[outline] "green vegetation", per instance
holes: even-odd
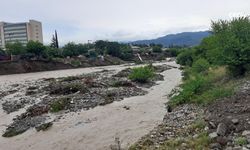
[[[6,46],[6,50],[7,54],[12,55],[17,55],[26,53],[26,50],[22,43],[21,43],[17,41],[18,42],[12,43],[7,43]]]
[[[6,53],[0,46],[0,56],[5,56],[6,54]]]
[[[187,66],[191,66],[193,62],[193,56],[192,58],[193,53],[191,52],[194,50],[190,49],[186,49],[182,51],[177,57],[177,63],[181,65]]]
[[[58,112],[65,109],[70,103],[70,99],[65,97],[61,97],[63,98],[60,98],[52,102],[50,106],[51,110],[51,112]]]
[[[248,144],[247,138],[243,137],[239,137],[234,140],[234,141],[236,145],[243,146]]]
[[[189,68],[188,72],[188,76],[181,86],[182,90],[180,91],[178,95],[176,95],[171,98],[170,105],[175,106],[186,103],[193,103],[205,105],[210,103],[217,99],[228,96],[232,95],[234,92],[233,87],[234,89],[235,84],[228,81],[229,80],[228,76],[224,67],[218,67],[216,68],[211,68],[209,71],[208,69],[206,74],[202,73],[197,73],[192,69],[194,68]]]
[[[192,68],[194,72],[199,73],[205,72],[209,69],[210,65],[207,60],[203,58],[199,58],[199,59],[195,61],[192,65]]]
[[[181,86],[181,91],[176,95],[171,98],[170,105],[175,106],[186,103],[195,103],[203,105],[207,105],[215,100],[220,98],[229,96],[233,94],[235,85],[234,81],[236,76],[242,76],[246,74],[246,72],[250,71],[250,34],[248,34],[250,29],[250,21],[249,17],[238,17],[240,18],[235,18],[229,21],[221,20],[212,23],[212,35],[204,39],[200,45],[196,47],[183,49],[179,51],[177,58],[177,63],[184,66],[183,76],[184,74],[183,83]]]
[[[65,57],[69,56],[70,57],[81,55],[84,55],[88,53],[88,48],[89,48],[88,46],[90,45],[79,44],[75,44],[74,42],[70,42],[64,46],[62,52],[62,56]]]
[[[180,138],[176,138],[168,140],[158,149],[160,150],[166,150],[183,149],[188,149],[199,150],[203,150],[209,146],[211,140],[206,132],[202,132],[196,137],[190,137],[186,139]],[[186,144],[183,144],[184,143]]]
[[[139,83],[144,83],[149,81],[149,79],[153,78],[155,74],[154,69],[150,66],[144,66],[146,67],[141,67],[133,68],[131,74],[129,75],[129,79],[131,79],[132,81],[141,82]]]
[[[36,41],[29,41],[26,46],[27,52],[30,53],[34,54],[38,56],[41,56],[44,52],[46,48],[43,44]]]
[[[202,119],[198,119],[188,127],[188,130],[195,132],[197,130],[204,130],[204,129],[206,126],[206,122]]]
[[[71,63],[71,65],[75,66],[73,67],[77,67],[81,66],[81,62],[78,60],[72,60]]]
[[[153,52],[157,53],[161,53],[162,51],[162,46],[153,46]]]

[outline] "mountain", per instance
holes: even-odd
[[[147,45],[152,43],[157,44],[161,44],[165,47],[172,46],[172,45],[177,46],[194,46],[199,45],[203,38],[210,36],[212,34],[208,31],[200,31],[198,32],[186,32],[175,34],[170,34],[156,39],[146,40],[142,40],[131,42],[129,43],[136,44],[147,44]]]

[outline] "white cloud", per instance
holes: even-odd
[[[7,0],[1,0],[1,9],[0,18],[4,21],[26,21],[29,19],[36,19],[43,22],[45,41],[50,42],[51,35],[56,28],[58,30],[60,41],[65,42],[69,41],[84,42],[88,40],[106,39],[113,40],[125,41],[148,38],[154,38],[165,34],[186,31],[204,30],[209,29],[210,21],[220,19],[228,19],[234,16],[250,14],[250,0],[173,0],[91,0]]]

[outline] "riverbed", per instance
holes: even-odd
[[[156,85],[149,89],[147,89],[148,94],[141,96],[126,98],[122,101],[116,102],[103,106],[99,106],[92,109],[78,112],[73,112],[65,114],[59,121],[54,123],[53,127],[47,131],[42,132],[38,132],[33,129],[31,129],[24,133],[15,137],[7,138],[0,137],[0,149],[7,150],[45,150],[97,150],[110,149],[110,145],[114,143],[115,138],[119,139],[123,148],[126,148],[135,142],[141,137],[146,134],[161,122],[166,112],[165,105],[167,101],[167,96],[171,91],[175,87],[181,82],[181,73],[179,69],[173,68],[174,69],[167,70],[161,73],[164,77],[164,81],[159,81]],[[11,84],[23,82],[30,80],[37,80],[43,78],[53,78],[69,76],[105,70],[113,70],[117,72],[131,66],[129,65],[110,66],[63,70],[57,71],[51,71],[35,73],[21,74],[0,76],[1,89]],[[11,123],[12,119],[24,110],[9,114],[5,114],[1,107],[0,112],[0,129],[1,133],[7,127],[4,125]],[[167,62],[165,63],[171,66],[179,66],[172,62]]]

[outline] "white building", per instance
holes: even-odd
[[[31,40],[41,42],[39,43],[43,43],[43,39],[42,26],[41,22],[34,20],[29,20],[29,22],[17,23],[0,22],[0,47],[4,48],[6,44],[6,43],[10,43],[18,41],[24,44],[24,45],[28,43],[27,42]]]

